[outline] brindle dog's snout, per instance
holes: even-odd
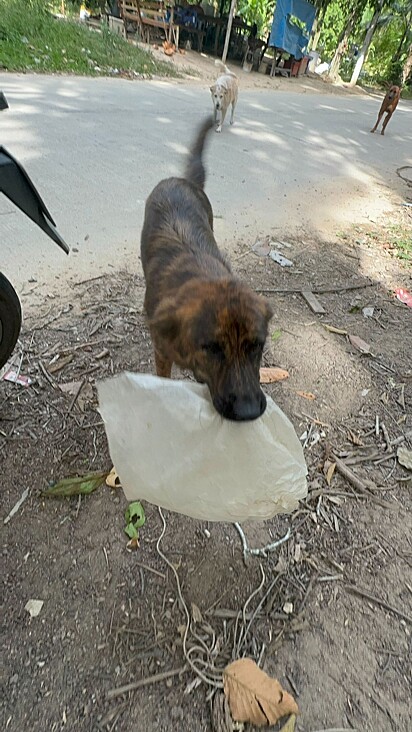
[[[234,421],[252,421],[262,416],[266,408],[266,397],[260,388],[257,392],[240,395],[233,392],[223,397],[219,397],[214,400],[214,405],[217,411],[225,418]]]

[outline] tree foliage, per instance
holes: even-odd
[[[346,80],[351,79],[358,52],[363,48],[364,60],[359,80],[383,83],[401,82],[403,69],[409,57],[412,40],[412,0],[311,0],[317,7],[316,45],[322,59],[330,63],[334,58],[336,71]],[[260,36],[265,39],[271,26],[276,0],[238,0],[237,11],[249,24],[256,22]],[[378,14],[377,27],[370,28],[372,21]],[[367,39],[370,43],[364,44],[369,30],[369,35]]]

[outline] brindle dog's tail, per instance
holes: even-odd
[[[205,141],[208,133],[214,125],[213,117],[208,117],[203,123],[200,128],[195,142],[189,154],[185,173],[184,177],[190,182],[203,189],[205,182],[205,170],[202,158]]]

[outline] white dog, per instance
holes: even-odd
[[[230,71],[226,65],[221,60],[216,60],[215,65],[219,66],[223,73],[219,76],[214,85],[210,87],[214,108],[214,118],[217,123],[216,132],[221,132],[223,123],[226,115],[227,110],[230,104],[232,105],[231,111],[230,124],[233,124],[234,118],[234,112],[238,96],[238,79],[236,75]]]

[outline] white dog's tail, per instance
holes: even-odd
[[[215,65],[219,67],[223,73],[224,72],[226,74],[234,77],[237,78],[235,74],[219,59],[216,59],[215,61]]]
[[[205,171],[202,158],[205,141],[209,131],[214,125],[213,117],[208,117],[202,124],[199,129],[196,139],[190,151],[187,162],[185,174],[186,181],[187,180],[201,188],[204,188],[205,178]]]

